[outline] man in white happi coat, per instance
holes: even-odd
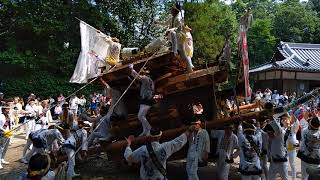
[[[1,115],[0,113],[0,169],[3,169],[2,164],[6,165],[10,163],[6,161],[5,162],[4,158],[8,148],[10,140],[10,137],[8,136],[10,133],[10,131],[13,120],[10,116],[10,106],[6,105],[3,105],[1,109],[2,113]]]
[[[52,151],[54,152],[58,150],[59,148],[59,144],[63,144],[65,140],[62,135],[60,131],[56,129],[42,129],[38,131],[40,132],[39,133],[35,133],[32,135],[30,137],[31,140],[33,145],[31,150],[32,151],[27,154],[21,159],[21,162],[26,163],[28,162],[31,156],[35,153],[43,153],[47,151]]]
[[[152,106],[154,102],[154,83],[152,79],[146,74],[150,73],[146,70],[142,70],[139,75],[133,68],[133,64],[130,64],[129,67],[131,70],[131,75],[141,82],[140,93],[140,103],[138,115],[138,119],[139,119],[142,125],[143,129],[143,131],[139,136],[149,135],[151,128],[151,126],[146,117],[148,112]]]
[[[64,136],[66,140],[65,140],[63,145],[62,146],[67,155],[68,159],[67,168],[67,180],[72,180],[73,176],[74,177],[80,176],[80,174],[75,173],[74,169],[75,165],[75,152],[77,148],[77,143],[76,138],[74,135],[76,134],[71,133],[70,128],[71,127],[67,124],[64,124],[59,127],[63,133]]]
[[[35,120],[37,116],[38,112],[37,107],[35,103],[35,99],[29,99],[28,103],[25,108],[26,119],[28,122],[26,124],[26,139],[28,139],[30,133],[34,131],[35,131],[35,127],[36,125]]]
[[[229,125],[225,126],[224,130],[212,130],[211,132],[211,136],[212,138],[216,138],[218,139],[217,146],[218,159],[217,163],[218,175],[220,180],[228,180],[229,173],[230,167],[233,162],[233,159],[238,157],[240,152],[240,149],[238,143],[238,139],[236,135],[232,132],[233,130],[233,125]]]
[[[285,133],[286,131],[280,126],[280,122],[278,122],[274,117],[273,119],[270,123],[266,125],[265,130],[265,131],[268,135],[268,156],[270,160],[270,164],[268,176],[269,179],[274,179],[276,178],[276,174],[279,173],[279,174],[283,180],[288,180],[288,162],[287,151],[285,141]]]
[[[192,68],[194,67],[191,60],[193,52],[193,44],[192,37],[190,31],[192,30],[188,26],[184,26],[181,9],[181,5],[173,5],[171,9],[171,14],[168,19],[164,22],[158,22],[157,20],[156,24],[162,25],[166,27],[169,41],[172,43],[172,49],[173,53],[177,56],[178,54],[178,50],[180,56],[186,63],[188,72],[193,72]]]
[[[260,156],[262,149],[262,138],[260,134],[255,132],[257,128],[253,125],[254,123],[249,121],[245,121],[242,125],[239,125],[238,132],[238,140],[240,148],[240,165],[239,170],[242,176],[242,180],[260,180],[261,178],[262,171],[259,154]]]
[[[166,173],[166,162],[169,157],[174,153],[178,151],[185,145],[187,141],[187,137],[188,137],[190,133],[189,129],[178,137],[170,141],[166,142],[160,144],[159,141],[161,137],[162,133],[161,131],[156,129],[152,129],[150,133],[150,143],[147,143],[147,145],[144,145],[132,152],[132,150],[130,146],[134,138],[133,136],[129,136],[127,140],[128,144],[125,151],[124,156],[126,160],[130,163],[141,163],[140,172],[140,180],[167,180]]]
[[[189,145],[189,147],[187,155],[187,160],[186,169],[188,176],[188,180],[198,180],[198,173],[197,175],[198,167],[198,163],[206,165],[208,159],[208,155],[210,151],[210,138],[208,132],[204,129],[201,128],[201,123],[200,119],[196,118],[192,118],[191,124],[194,130],[191,133],[188,139]]]
[[[269,170],[268,161],[267,148],[268,150],[268,135],[264,130],[264,129],[267,124],[268,119],[266,119],[263,121],[257,122],[256,127],[257,127],[256,134],[258,134],[258,136],[261,136],[262,140],[262,151],[260,155],[260,160],[261,166],[263,171],[261,177],[262,180],[268,180],[268,174]]]
[[[302,130],[302,139],[300,144],[300,148],[298,154],[298,158],[302,159],[301,160],[301,166],[302,180],[307,180],[309,176],[309,175],[306,169],[309,169],[320,168],[320,128],[319,130],[320,124],[320,118],[316,116],[317,117],[314,117],[310,120],[308,128]]]
[[[295,180],[296,178],[296,163],[295,161],[297,153],[296,152],[296,147],[297,147],[299,143],[296,137],[297,132],[299,128],[299,121],[293,116],[288,115],[290,114],[284,114],[286,115],[282,116],[282,123],[285,130],[286,131],[284,141],[288,154],[289,163],[291,168],[291,172],[292,180]]]

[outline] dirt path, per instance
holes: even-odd
[[[98,156],[89,158],[85,161],[81,162],[77,162],[76,168],[76,172],[81,174],[81,177],[76,179],[87,180],[91,179],[96,180],[132,180],[139,179],[139,170],[136,168],[123,167],[119,167],[116,163],[108,161]],[[4,165],[4,169],[0,171],[0,180],[16,180],[20,175],[26,171],[27,166],[24,164],[19,162],[23,149],[25,142],[24,135],[20,134],[15,136],[11,145],[10,145],[5,159],[10,162],[10,165]],[[168,179],[181,180],[187,179],[185,168],[185,161],[177,161],[169,162],[167,167],[168,171]],[[209,163],[208,167],[199,168],[199,178],[202,180],[207,180],[218,179],[216,174],[217,170],[213,163]],[[235,180],[241,179],[241,177],[237,170],[239,159],[236,160],[231,169],[230,179]],[[300,166],[300,160],[297,158],[296,163],[298,174],[297,180],[301,179]],[[291,172],[289,167],[289,179],[291,179],[290,173]]]

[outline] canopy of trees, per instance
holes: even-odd
[[[80,86],[67,83],[76,64],[77,57],[80,51],[80,43],[79,22],[76,18],[81,19],[107,34],[117,37],[124,46],[131,47],[143,47],[152,39],[158,36],[163,31],[153,24],[155,20],[163,19],[170,13],[169,9],[175,0],[141,0],[137,1],[127,0],[95,0],[91,1],[85,0],[53,0],[49,1],[39,0],[1,0],[0,5],[0,80],[3,82],[0,91],[5,91],[8,95],[24,94],[32,92],[36,92],[44,96],[61,92],[69,93]],[[239,19],[246,9],[251,8],[254,20],[248,34],[248,38],[250,65],[254,66],[270,60],[276,47],[280,41],[315,43],[320,43],[320,5],[318,0],[310,0],[306,2],[299,2],[299,0],[238,0],[229,5],[220,0],[211,0],[193,1],[187,0],[183,5],[185,22],[191,27],[194,40],[195,55],[194,60],[195,64],[214,61],[221,50],[226,39],[230,39],[233,46],[232,52],[234,65],[238,61],[236,44],[237,40]],[[67,42],[70,47],[64,47]]]

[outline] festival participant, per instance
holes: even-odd
[[[240,148],[240,165],[239,170],[242,176],[242,180],[260,180],[261,178],[262,170],[259,155],[261,154],[262,150],[262,137],[258,134],[254,133],[256,132],[256,127],[252,124],[254,124],[254,122],[248,121],[244,121],[242,125],[239,125],[238,134],[238,140]]]
[[[26,139],[28,139],[30,133],[34,131],[35,131],[35,120],[37,116],[37,108],[35,103],[35,99],[29,99],[28,103],[25,108],[26,119],[28,122],[26,124],[26,128],[25,126],[26,132]]]
[[[273,105],[274,103],[277,107],[279,103],[279,101],[280,96],[277,90],[274,90],[274,93],[272,95],[272,99]]]
[[[65,139],[66,139],[63,145],[62,146],[64,149],[66,153],[68,158],[68,161],[67,166],[68,164],[67,173],[67,180],[72,180],[73,176],[74,177],[80,176],[80,174],[76,174],[74,170],[75,164],[75,154],[77,141],[76,141],[75,137],[70,131],[70,126],[67,124],[63,124],[65,125],[58,127],[62,129]]]
[[[320,125],[320,121],[319,117],[314,117],[310,120],[308,128],[304,129],[302,132],[302,139],[300,144],[300,148],[297,157],[301,159],[301,166],[302,180],[307,180],[309,176],[308,172],[305,170],[308,168],[319,168],[320,166],[320,131],[319,129]]]
[[[195,117],[201,120],[203,120],[203,108],[200,102],[198,101],[194,103],[192,109],[193,107],[193,112],[194,116],[197,116]]]
[[[146,70],[142,70],[140,73],[141,75],[138,74],[133,68],[133,64],[130,64],[129,67],[131,70],[131,75],[141,82],[140,93],[140,105],[138,114],[138,118],[140,121],[142,125],[143,129],[143,131],[139,136],[149,135],[151,127],[151,126],[147,120],[146,116],[151,107],[154,102],[154,98],[153,100],[154,94],[154,83],[152,79],[148,76],[146,75],[150,72]]]
[[[38,117],[39,117],[36,122],[35,129],[36,130],[43,129],[47,129],[48,127],[49,122],[53,120],[52,119],[51,114],[49,109],[48,111],[48,107],[49,105],[47,100],[43,100],[42,102],[41,100],[41,104],[38,108]]]
[[[217,162],[218,176],[220,180],[228,180],[229,172],[231,164],[235,161],[232,160],[236,158],[239,156],[240,149],[238,144],[238,140],[237,136],[233,133],[233,125],[231,124],[226,126],[225,126],[224,130],[212,130],[211,132],[211,136],[212,138],[216,138],[218,139],[217,146],[218,160]],[[235,148],[237,150],[234,152]]]
[[[180,56],[186,63],[188,72],[192,72],[193,65],[191,59],[193,55],[193,43],[192,36],[190,32],[192,29],[187,26],[184,26],[183,21],[181,9],[180,5],[177,4],[172,6],[171,10],[171,14],[168,19],[164,22],[162,22],[156,21],[155,23],[159,25],[165,26],[167,29],[166,34],[168,34],[168,38],[172,45],[172,50],[175,55],[178,56],[178,51]]]
[[[79,99],[75,94],[73,95],[72,96],[69,102],[70,113],[71,112],[73,116],[73,119],[76,119],[78,111],[79,103]]]
[[[155,24],[165,26],[167,29],[168,36],[170,41],[172,44],[172,50],[176,56],[177,54],[178,56],[178,50],[177,33],[177,29],[181,30],[181,29],[183,22],[181,13],[180,9],[182,8],[178,5],[173,5],[171,9],[171,14],[165,22],[163,22],[155,21]]]
[[[28,166],[27,173],[22,175],[19,179],[20,180],[54,180],[56,175],[67,165],[64,163],[59,164],[59,165],[56,169],[52,170],[50,170],[50,168],[51,160],[49,155],[44,153],[38,153],[31,157],[30,161]]]
[[[268,166],[268,157],[267,153],[268,145],[268,135],[264,130],[264,129],[267,124],[269,120],[270,119],[266,119],[266,120],[258,122],[257,121],[256,128],[257,126],[256,134],[260,134],[258,135],[262,137],[262,151],[259,156],[260,158],[261,165],[263,172],[261,176],[261,179],[264,180],[268,180],[269,167]],[[272,103],[271,106],[272,108]]]
[[[20,98],[19,97],[15,97],[14,100],[14,104],[15,114],[18,119],[18,122],[16,124],[24,122],[24,117],[23,112],[24,112],[22,107],[23,107],[20,101]]]
[[[275,119],[268,124],[267,124],[265,128],[265,132],[267,132],[269,141],[268,146],[268,153],[270,160],[270,164],[268,178],[271,179],[276,179],[276,175],[278,172],[283,180],[288,180],[288,163],[286,146],[285,141],[285,130],[283,130],[278,122]]]
[[[270,102],[271,101],[272,91],[268,88],[267,88],[264,93],[264,97],[266,101],[266,102]]]
[[[83,114],[81,113],[85,112],[86,103],[86,99],[84,95],[81,95],[80,99],[79,100],[79,114]]]
[[[299,121],[293,116],[289,116],[289,114],[285,114],[282,118],[282,123],[284,128],[286,132],[284,138],[284,142],[287,149],[289,159],[289,163],[291,168],[291,172],[292,180],[295,180],[296,178],[296,165],[295,161],[296,155],[296,147],[297,147],[299,142],[298,141],[296,137],[296,135],[299,129]]]
[[[98,116],[93,118],[85,116],[84,115],[85,120],[86,120],[93,124],[91,131],[90,129],[91,133],[90,136],[88,138],[88,146],[89,146],[93,145],[96,139],[100,139],[104,140],[109,141],[109,138],[111,138],[111,133],[108,131],[110,131],[109,124],[111,113],[107,114],[108,112],[101,109],[97,115]],[[97,127],[96,131],[92,131],[96,128]],[[96,126],[100,125],[99,126],[99,127]]]
[[[140,172],[140,180],[159,179],[166,179],[166,162],[169,157],[174,153],[180,150],[187,142],[187,138],[190,134],[190,130],[188,130],[182,134],[178,137],[170,141],[166,142],[160,144],[159,141],[162,135],[162,131],[155,129],[151,129],[150,134],[148,137],[151,140],[147,144],[142,146],[134,151],[133,152],[130,146],[133,140],[134,140],[134,136],[129,136],[127,139],[127,146],[125,150],[124,155],[125,159],[130,163],[141,163]]]
[[[0,114],[0,169],[3,169],[2,164],[6,165],[10,163],[6,161],[5,162],[4,158],[8,148],[10,140],[10,136],[13,134],[10,131],[13,119],[11,118],[9,113],[10,109],[10,108],[7,104],[3,104],[2,107],[1,112],[2,110],[2,114]]]
[[[26,163],[27,163],[30,157],[35,153],[42,153],[50,151],[53,152],[57,151],[59,148],[58,142],[59,144],[63,144],[65,140],[60,132],[56,129],[41,129],[39,133],[35,133],[31,134],[30,138],[32,141],[33,146],[32,147],[31,152],[30,152],[24,156],[21,160],[21,162]]]
[[[187,160],[186,169],[188,176],[188,180],[197,180],[199,179],[197,174],[198,168],[198,163],[202,163],[202,164],[206,165],[208,159],[208,155],[210,151],[210,140],[208,132],[204,129],[201,128],[201,120],[197,118],[193,118],[191,124],[193,126],[193,130],[190,135],[188,139],[189,145],[189,147],[187,155]]]

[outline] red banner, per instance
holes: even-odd
[[[245,95],[246,97],[250,97],[251,95],[251,91],[249,79],[249,64],[248,49],[247,40],[246,31],[242,31],[240,32],[241,50],[241,54],[243,66],[243,75],[245,86]]]

